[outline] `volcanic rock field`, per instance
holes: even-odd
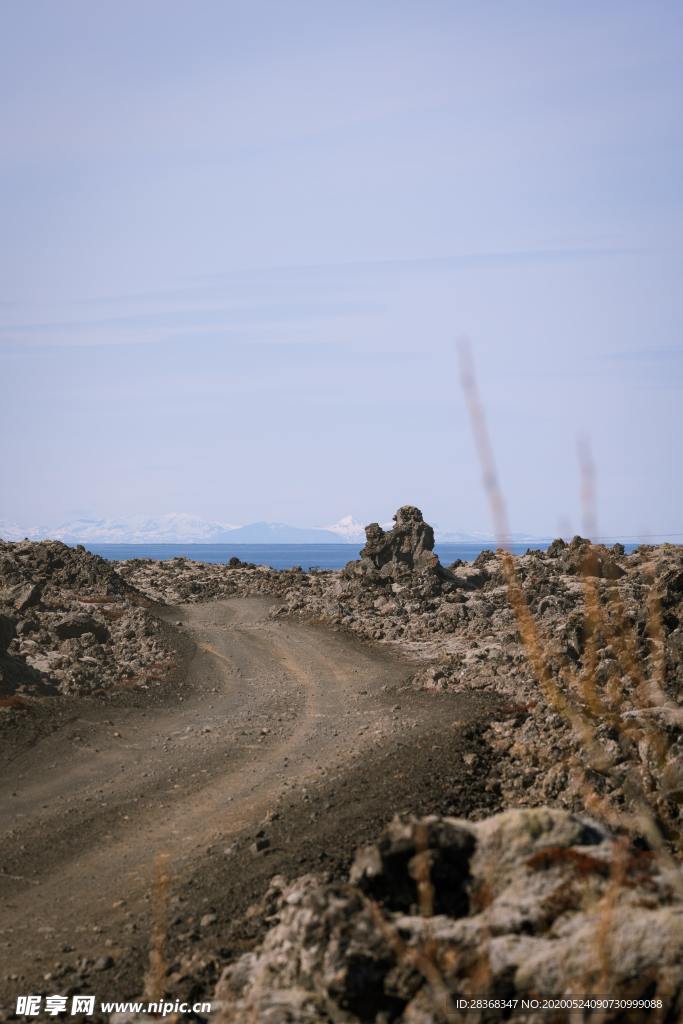
[[[677,1020],[683,1018],[683,626],[683,548],[673,545],[604,548],[579,537],[519,556],[486,550],[472,563],[439,564],[432,529],[415,506],[403,506],[389,532],[371,523],[360,559],[336,571],[275,570],[238,561],[210,565],[185,559],[112,562],[57,542],[0,542],[0,760],[4,780],[0,862],[0,1019],[11,1019],[14,991],[93,991],[122,1000],[154,991],[169,997],[213,1000],[212,1020],[281,1023],[539,1020],[521,1009],[522,998],[616,997],[624,1003],[603,1009],[601,1020]],[[501,1004],[465,1011],[458,1001],[482,996]],[[559,1005],[550,1020],[569,1019]]]

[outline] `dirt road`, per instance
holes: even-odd
[[[19,992],[91,991],[110,999],[138,994],[146,962],[151,880],[155,855],[167,853],[172,877],[169,948],[187,943],[214,948],[245,940],[227,925],[276,870],[294,875],[310,864],[342,868],[354,843],[377,828],[396,810],[429,809],[439,803],[464,814],[462,746],[476,741],[477,724],[496,712],[496,701],[479,697],[442,697],[400,689],[411,666],[327,629],[270,619],[270,601],[241,599],[172,609],[168,614],[196,644],[186,680],[161,704],[74,702],[75,711],[32,745],[13,752],[3,771],[3,796],[0,816],[0,1007],[6,1012]],[[479,804],[488,804],[482,778]]]

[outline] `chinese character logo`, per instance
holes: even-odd
[[[42,1003],[42,997],[39,995],[24,995],[17,998],[16,1007],[16,1014],[26,1016],[37,1016],[40,1011]]]
[[[82,1013],[89,1015],[94,1014],[95,996],[87,996],[77,995],[73,997],[71,1007],[71,1014]]]
[[[45,1010],[49,1015],[56,1016],[60,1013],[66,1011],[67,1001],[67,997],[58,995],[46,996],[45,1005]]]

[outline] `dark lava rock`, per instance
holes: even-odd
[[[547,558],[556,558],[562,554],[566,550],[567,546],[566,542],[561,538],[556,538],[551,542],[546,551]]]
[[[424,521],[422,513],[417,507],[407,505],[400,508],[394,516],[395,527],[387,532],[377,523],[371,523],[365,528],[366,543],[360,554],[360,561],[348,563],[346,570],[356,575],[394,579],[411,572],[430,570],[445,578],[451,577],[449,572],[443,568],[434,552],[434,532],[432,527]]]
[[[469,902],[466,886],[470,878],[470,861],[475,849],[475,840],[471,831],[447,820],[402,821],[397,818],[389,825],[376,844],[358,851],[351,872],[351,880],[368,895],[395,911],[410,912],[420,906],[419,882],[423,876],[429,878],[433,891],[433,912],[458,917],[467,914]]]
[[[624,546],[618,543],[610,549],[602,545],[592,544],[590,540],[576,534],[568,545],[562,538],[555,539],[549,546],[545,555],[551,559],[560,559],[567,574],[593,577],[610,580],[616,580],[625,576],[626,572],[616,560],[624,555]]]
[[[4,653],[12,640],[16,633],[16,623],[14,619],[6,615],[0,614],[0,653]]]
[[[236,556],[232,556],[227,563],[228,568],[233,569],[254,569],[258,567],[253,563],[245,562]],[[182,559],[177,561],[183,561]]]
[[[61,640],[79,637],[87,633],[93,634],[99,643],[105,643],[110,635],[104,624],[89,616],[75,613],[66,616],[54,625],[54,631]]]
[[[27,583],[18,583],[18,584],[4,591],[2,596],[4,602],[12,605],[18,612],[22,612],[38,604],[41,598],[42,588],[38,585]]]
[[[351,885],[341,886],[309,873],[291,882],[276,876],[258,911],[268,918],[269,929],[258,945],[226,966],[215,993],[216,1003],[230,1012],[230,1020],[315,1024],[387,1024],[435,1024],[439,1021],[489,1021],[507,1019],[506,1013],[461,1014],[458,999],[486,994],[500,999],[563,998],[579,978],[593,992],[604,975],[598,926],[604,919],[604,905],[614,887],[614,869],[620,864],[624,879],[609,918],[610,996],[661,999],[662,1019],[680,1021],[683,1010],[683,938],[680,927],[682,900],[663,867],[665,858],[614,838],[597,823],[553,808],[514,809],[478,822],[438,818],[394,822],[369,853],[380,868],[372,880],[392,877],[400,887],[411,881],[411,863],[405,856],[431,858],[426,873],[439,910],[436,916],[394,909],[394,888],[368,896],[357,890],[368,886],[368,864],[359,853]],[[449,887],[461,888],[465,871],[470,901],[448,908]],[[436,875],[439,854],[455,858],[441,881]],[[605,1012],[602,1019],[617,1024],[627,1018],[620,1009]],[[533,1013],[513,1018],[531,1024]],[[398,857],[404,867],[397,871],[391,858]]]

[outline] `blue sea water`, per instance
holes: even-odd
[[[125,560],[137,558],[168,559],[183,557],[210,563],[224,563],[234,556],[246,562],[269,566],[276,569],[284,569],[300,566],[304,569],[334,569],[343,567],[348,561],[358,558],[362,545],[325,543],[321,544],[164,544],[132,544],[111,543],[107,544],[85,544],[88,550],[109,560]],[[435,549],[443,565],[447,565],[458,559],[472,561],[482,550],[495,546],[476,543],[449,543],[436,545]],[[529,544],[512,545],[513,552],[520,554],[528,550]],[[542,550],[548,545],[540,543],[536,546]]]

